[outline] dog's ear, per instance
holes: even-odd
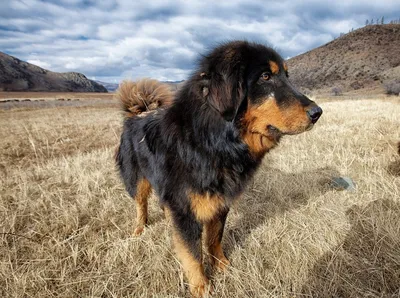
[[[221,114],[222,117],[227,121],[232,121],[238,112],[240,106],[247,96],[247,91],[245,77],[245,66],[238,63],[232,68],[228,67],[222,71],[211,72],[208,76],[209,82],[209,88],[207,96],[208,103]]]

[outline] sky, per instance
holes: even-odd
[[[283,0],[279,1],[237,0],[224,1],[220,0],[207,1],[127,0],[0,0],[0,51],[50,70],[60,72],[74,71],[83,73],[89,78],[107,82],[117,83],[124,79],[135,79],[147,77],[165,81],[177,81],[186,79],[194,69],[200,57],[216,46],[227,41],[239,39],[262,43],[273,47],[286,59],[305,52],[322,45],[347,32],[364,26],[367,19],[376,19],[384,16],[386,22],[400,17],[400,6],[398,0],[362,1],[333,1]]]

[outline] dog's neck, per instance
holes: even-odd
[[[243,116],[238,123],[240,132],[243,142],[247,144],[249,150],[255,159],[262,159],[267,152],[268,152],[278,144],[280,138],[272,135],[263,134],[256,132],[252,129],[252,123],[253,119],[250,113],[246,112]]]
[[[254,158],[258,159],[262,159],[266,153],[277,145],[276,141],[264,135],[258,133],[254,133],[250,131],[244,129],[241,133],[243,140],[248,146],[250,151]]]

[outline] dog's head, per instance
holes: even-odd
[[[241,129],[243,138],[253,151],[260,153],[265,152],[276,144],[282,135],[298,134],[312,128],[322,114],[322,109],[307,97],[298,91],[290,82],[288,78],[288,67],[284,60],[272,49],[262,45],[239,41],[229,43],[215,49],[202,63],[200,76],[204,82],[203,94],[210,105],[217,110],[226,121],[234,121]]]

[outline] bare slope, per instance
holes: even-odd
[[[74,72],[62,73],[53,72],[20,60],[14,57],[1,52],[0,53],[0,91],[48,91],[71,92],[107,92],[107,90],[104,86],[86,78],[83,74]]]
[[[347,91],[381,86],[382,82],[400,78],[400,24],[389,25],[377,25],[367,26],[349,33],[322,46],[288,60],[290,71],[291,80],[298,86],[309,89],[320,89],[336,87],[340,87],[343,91]]]

